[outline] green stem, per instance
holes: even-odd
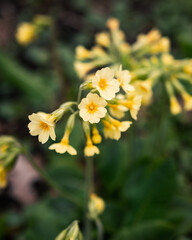
[[[93,159],[91,158],[86,158],[86,190],[85,207],[85,240],[91,240],[91,222],[89,216],[89,212],[88,205],[90,200],[90,196],[93,191]]]
[[[103,225],[100,219],[98,218],[96,218],[95,221],[97,227],[98,233],[98,240],[103,240]]]
[[[41,169],[36,163],[33,159],[30,153],[29,153],[25,150],[24,149],[24,153],[27,158],[28,159],[30,163],[34,168],[47,183],[54,189],[64,198],[79,206],[81,206],[81,203],[69,193],[60,188],[46,173],[46,172]]]

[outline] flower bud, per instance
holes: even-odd
[[[83,239],[78,225],[78,221],[73,221],[75,222],[71,222],[73,223],[71,224],[57,236],[55,240],[81,240]]]
[[[103,199],[97,196],[96,194],[92,193],[90,197],[89,205],[88,206],[89,210],[89,214],[90,218],[94,219],[98,217],[98,215],[99,215],[103,212],[105,207],[105,203]]]

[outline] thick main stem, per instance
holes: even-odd
[[[71,195],[70,194],[66,192],[57,185],[45,172],[45,171],[42,170],[36,163],[33,159],[31,155],[27,152],[26,151],[25,149],[24,152],[24,153],[27,158],[28,159],[30,163],[43,179],[54,189],[64,198],[70,201],[79,206],[81,206],[80,202]]]
[[[85,207],[85,240],[91,240],[91,222],[89,216],[89,212],[88,205],[90,200],[90,196],[93,191],[94,186],[93,181],[93,159],[91,158],[86,158],[86,190]]]
[[[98,218],[96,218],[95,221],[97,227],[98,235],[98,240],[103,240],[103,226],[101,220]]]

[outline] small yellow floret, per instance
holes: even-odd
[[[95,146],[93,144],[91,139],[89,135],[87,135],[87,141],[86,146],[84,150],[84,155],[88,157],[95,156],[93,155],[98,154],[100,153],[99,149]]]
[[[106,32],[101,32],[103,33],[96,34],[96,43],[102,46],[107,47],[110,45],[110,37],[108,33]]]
[[[112,18],[108,19],[108,20],[106,24],[109,29],[114,30],[115,30],[119,28],[119,20],[115,18]]]
[[[192,96],[186,92],[185,91],[182,95],[184,102],[184,108],[187,112],[188,111],[192,110]]]

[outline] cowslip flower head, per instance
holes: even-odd
[[[101,68],[103,69],[97,71],[93,79],[92,83],[93,87],[97,89],[101,96],[102,97],[107,100],[110,100],[114,98],[116,93],[119,91],[119,86],[120,84],[118,80],[114,79],[114,71],[112,70],[108,67],[104,68]]]
[[[120,67],[116,74],[116,77],[120,84],[120,88],[121,86],[122,88],[125,92],[130,91],[134,91],[134,86],[133,86],[130,84],[129,84],[131,80],[131,75],[129,71],[127,70],[122,70],[122,66],[120,66]]]
[[[49,148],[50,150],[54,150],[58,153],[62,154],[66,152],[67,152],[71,155],[77,155],[77,151],[70,145],[69,144],[69,137],[70,131],[66,130],[66,131],[60,143],[56,143],[51,145]]]
[[[95,154],[99,154],[100,152],[98,148],[94,145],[93,144],[91,139],[89,134],[88,136],[87,134],[87,141],[84,151],[84,155],[88,157],[94,156]]]
[[[52,140],[55,140],[56,137],[54,128],[55,128],[54,118],[51,114],[47,114],[42,112],[37,112],[39,113],[34,113],[31,115],[29,115],[29,120],[31,121],[28,125],[28,127],[32,136],[38,136],[38,140],[43,144],[48,141],[49,137],[50,136]]]
[[[26,45],[32,42],[36,37],[36,33],[35,26],[33,24],[24,22],[25,23],[20,24],[17,30],[16,37],[17,40],[20,44],[25,45]]]
[[[100,119],[104,117],[107,111],[105,107],[106,107],[107,103],[104,99],[100,97],[96,94],[89,93],[86,97],[87,98],[83,98],[78,106],[79,110],[80,110],[79,113],[80,117],[85,121],[89,121],[91,124],[96,123],[97,123],[101,120]]]

